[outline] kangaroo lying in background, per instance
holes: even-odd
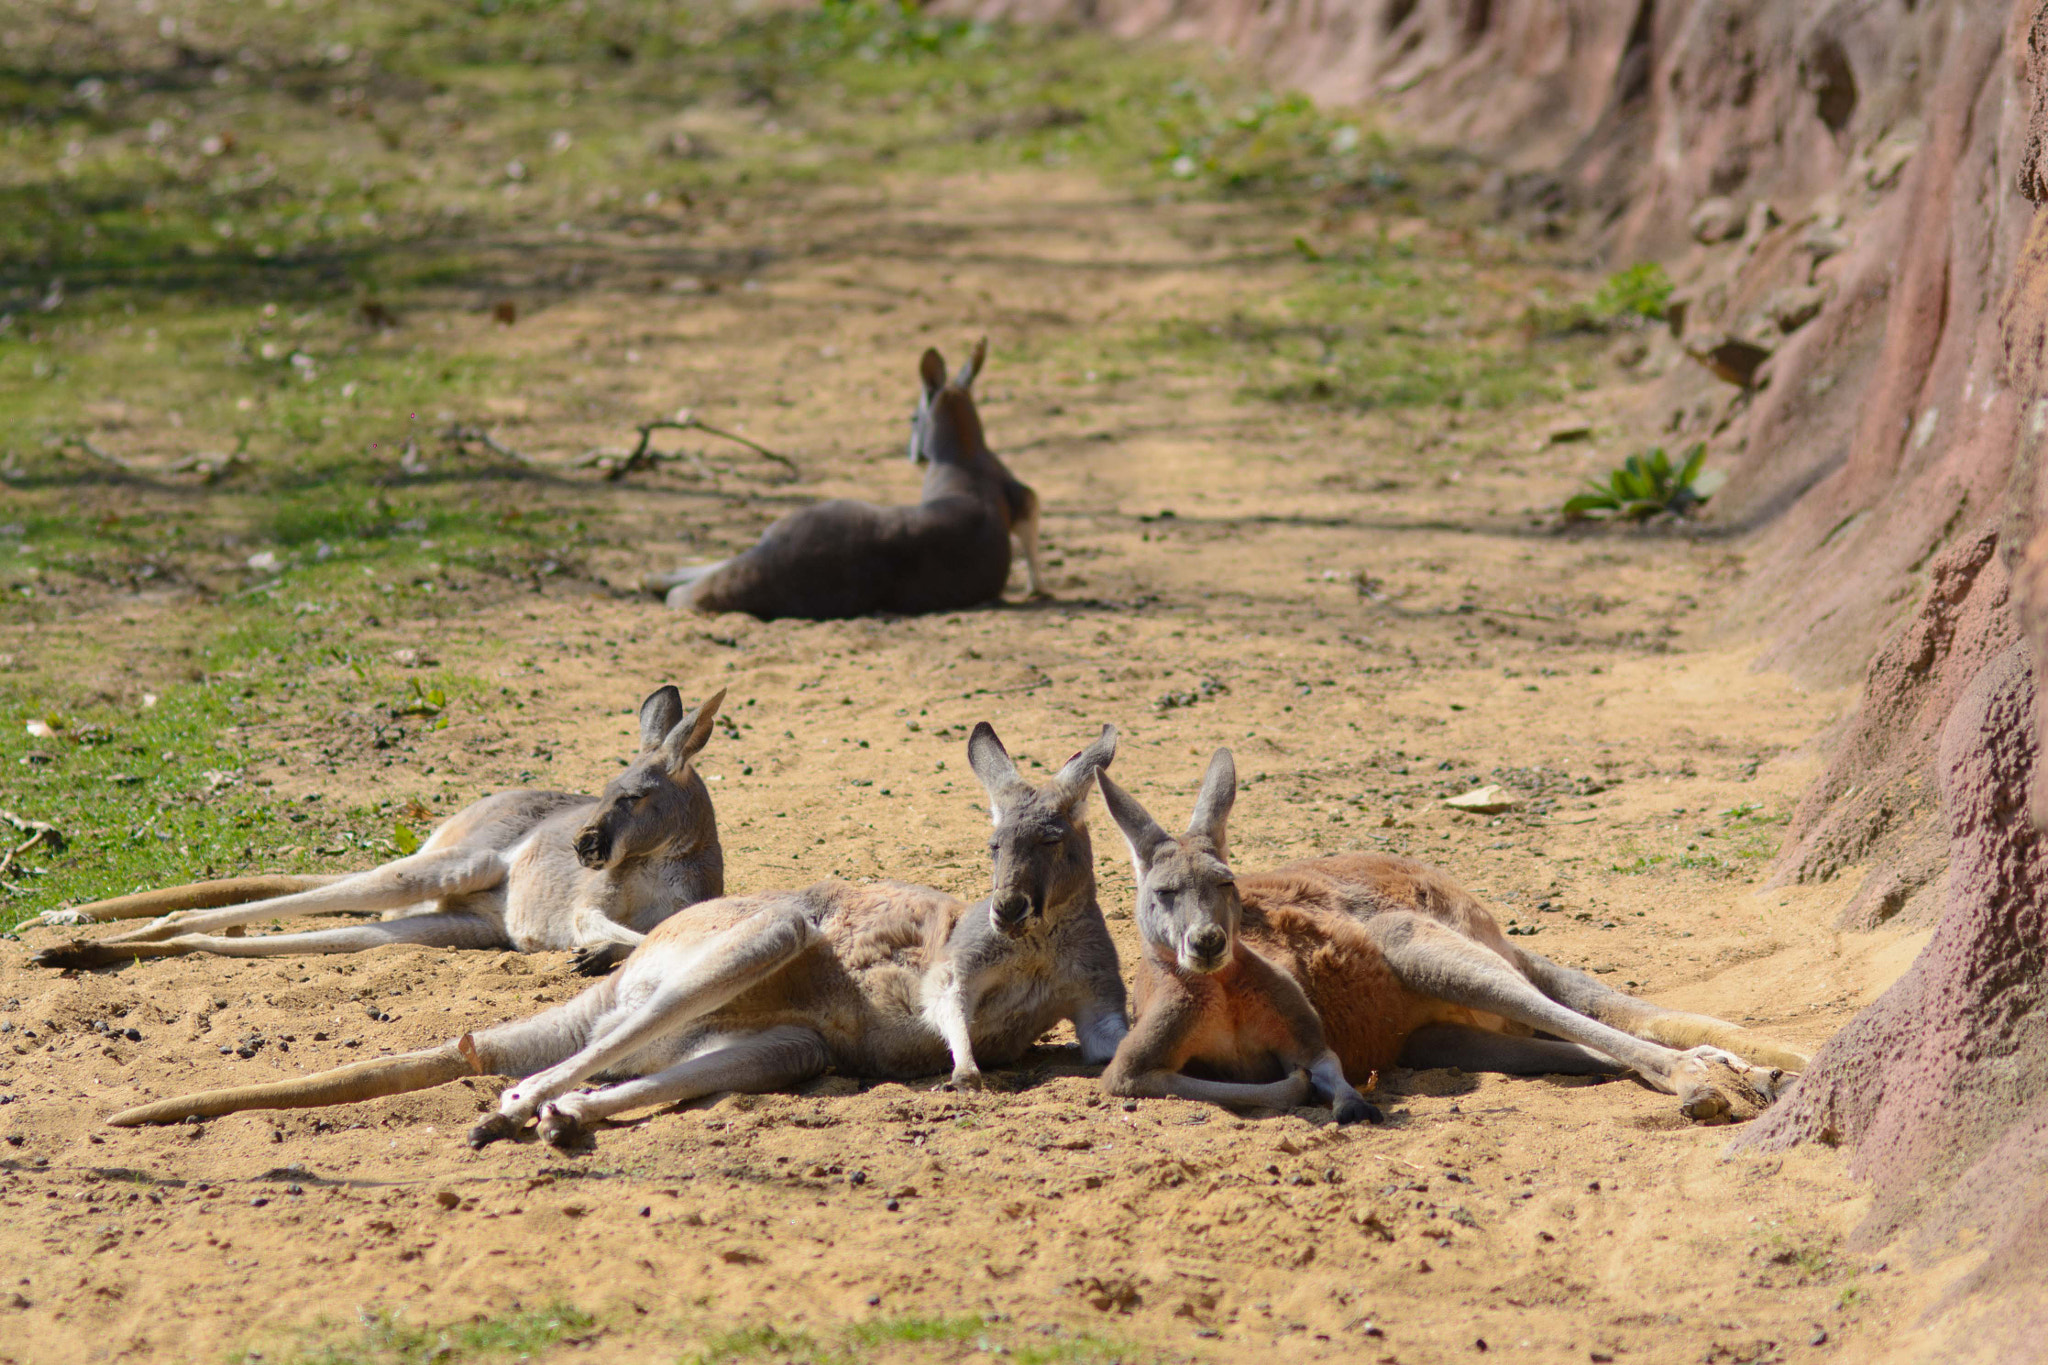
[[[1313,1093],[1331,1100],[1339,1123],[1380,1116],[1352,1085],[1393,1064],[1533,1074],[1633,1074],[1657,1090],[1676,1095],[1691,1119],[1725,1121],[1735,1106],[1724,1087],[1749,1106],[1767,1104],[1808,1059],[1715,1018],[1669,1010],[1612,990],[1594,978],[1508,944],[1488,910],[1441,872],[1409,858],[1353,853],[1301,862],[1267,873],[1235,876],[1228,865],[1226,823],[1237,790],[1230,751],[1218,750],[1204,776],[1187,835],[1172,836],[1105,774],[1100,780],[1105,801],[1128,843],[1136,869],[1142,953],[1136,976],[1137,1021],[1103,1077],[1114,1095],[1185,1097],[1225,1104],[1288,1107]]]
[[[642,752],[595,797],[553,791],[513,790],[486,797],[445,820],[415,853],[367,871],[336,877],[248,877],[143,892],[62,912],[69,923],[160,916],[143,928],[97,940],[75,940],[43,949],[32,959],[39,965],[63,968],[97,967],[129,959],[201,952],[240,957],[353,952],[393,943],[531,951],[576,949],[578,971],[597,975],[622,960],[646,933],[682,907],[723,894],[723,860],[709,791],[690,763],[709,738],[723,689],[686,717],[677,688],[667,685],[646,698],[639,711]],[[373,924],[254,937],[229,937],[214,932],[257,921],[305,915],[376,912],[394,916]]]
[[[709,901],[681,910],[652,930],[616,973],[557,1007],[431,1048],[286,1081],[220,1090],[143,1105],[111,1116],[115,1126],[167,1123],[246,1110],[332,1105],[427,1088],[474,1073],[519,1077],[469,1137],[475,1147],[517,1133],[537,1112],[543,1138],[562,1146],[608,1115],[729,1091],[761,1092],[791,1088],[827,1070],[875,1080],[933,1075],[951,1060],[953,1087],[979,1087],[981,1064],[1010,1065],[1059,1019],[1073,1021],[1084,1057],[1098,1064],[1111,1058],[1126,1031],[1125,994],[1115,950],[1097,903],[1085,807],[1091,785],[1115,752],[1111,726],[1042,788],[1028,786],[985,721],[969,738],[970,764],[992,799],[993,894],[972,908],[941,892],[889,881],[858,888],[842,881]],[[592,1077],[612,1081],[593,1090],[576,1089]]]
[[[835,619],[877,613],[919,614],[963,608],[999,599],[1009,575],[1013,535],[1023,546],[1032,597],[1043,596],[1038,540],[1039,498],[988,449],[970,388],[986,357],[985,338],[949,384],[944,360],[936,350],[926,350],[920,364],[923,391],[913,419],[909,458],[928,467],[917,506],[887,507],[850,499],[831,500],[791,513],[769,526],[755,546],[728,560],[647,576],[644,587],[665,595],[671,609],[747,612],[761,618]]]

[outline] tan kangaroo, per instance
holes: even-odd
[[[647,697],[639,710],[642,752],[595,797],[554,791],[514,790],[485,797],[440,824],[417,852],[368,871],[336,877],[249,877],[160,889],[64,911],[73,923],[158,915],[144,928],[95,940],[75,940],[43,949],[32,959],[41,966],[96,967],[129,959],[201,952],[240,957],[353,952],[393,943],[532,951],[577,949],[577,970],[596,975],[616,964],[653,928],[681,908],[723,893],[723,861],[710,794],[691,762],[709,738],[723,689],[686,717],[677,688],[667,685]],[[392,917],[373,924],[253,937],[230,937],[215,932],[257,921],[306,915],[378,912]]]
[[[743,611],[761,618],[835,619],[878,613],[918,614],[964,608],[999,599],[1009,575],[1013,535],[1024,549],[1031,596],[1044,595],[1038,542],[1039,498],[988,449],[970,389],[987,355],[985,338],[949,384],[944,360],[935,349],[924,352],[920,368],[923,390],[912,421],[909,458],[927,468],[918,505],[889,508],[851,499],[831,500],[793,512],[772,524],[753,547],[728,560],[647,576],[642,585],[665,596],[669,607],[710,612]]]
[[[1678,1096],[1686,1116],[1724,1122],[1740,1101],[1751,1110],[1774,1099],[1808,1059],[1722,1020],[1663,1008],[1610,989],[1594,978],[1509,944],[1480,902],[1438,870],[1408,858],[1364,853],[1321,858],[1239,878],[1228,865],[1226,823],[1237,789],[1230,751],[1217,751],[1203,780],[1187,835],[1172,836],[1105,774],[1100,781],[1106,803],[1129,845],[1136,871],[1142,952],[1136,979],[1137,1020],[1103,1077],[1111,1094],[1180,1097],[1230,1104],[1287,1107],[1313,1093],[1330,1100],[1340,1123],[1380,1117],[1353,1085],[1394,1064],[1531,1074],[1634,1074],[1655,1089]]]
[[[969,738],[970,764],[989,792],[994,819],[992,896],[971,908],[939,891],[888,881],[857,887],[841,881],[708,901],[680,911],[652,930],[616,973],[555,1008],[431,1048],[288,1081],[220,1090],[143,1105],[112,1116],[113,1126],[167,1123],[252,1109],[331,1105],[431,1087],[477,1072],[519,1078],[469,1136],[476,1147],[517,1132],[538,1113],[543,1137],[561,1146],[608,1116],[726,1091],[761,1092],[791,1088],[828,1069],[864,1079],[908,1079],[937,1073],[950,1062],[952,1086],[979,1086],[981,1064],[1009,1065],[1061,1018],[1073,1021],[1084,1057],[1097,1065],[1113,1056],[1126,1031],[1125,992],[1113,944],[1097,903],[1085,807],[1091,785],[1115,751],[1111,726],[1038,790],[1026,783],[985,721]]]

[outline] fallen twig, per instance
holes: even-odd
[[[660,430],[698,431],[743,445],[763,457],[782,465],[789,473],[784,482],[794,482],[801,478],[801,472],[795,461],[746,437],[705,423],[688,409],[682,409],[672,418],[657,419],[638,425],[639,440],[631,451],[623,452],[606,449],[589,452],[581,464],[604,468],[606,480],[615,481],[629,473],[656,467],[661,462],[692,461],[706,478],[711,476],[700,457],[691,452],[663,452],[652,449],[652,435]]]
[[[28,834],[28,838],[18,845],[7,849],[0,857],[0,874],[4,874],[15,862],[16,858],[39,843],[47,843],[53,852],[62,851],[65,841],[60,831],[50,823],[26,818],[4,809],[0,809],[0,819],[20,832]]]
[[[75,435],[64,438],[59,449],[74,447],[95,459],[124,471],[132,472],[133,466],[128,462],[100,448],[90,438],[83,435]]]
[[[442,434],[442,440],[458,445],[473,442],[481,445],[494,454],[529,466],[535,463],[532,459],[496,440],[487,429],[479,425],[456,423],[448,427]]]

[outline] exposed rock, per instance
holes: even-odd
[[[1724,382],[1747,388],[1755,385],[1759,368],[1773,353],[1768,346],[1758,341],[1722,332],[1715,332],[1688,338],[1685,344],[1687,354]]]
[[[1688,230],[1695,241],[1708,245],[1720,243],[1743,235],[1747,220],[1747,210],[1727,197],[1714,197],[1704,201],[1692,212],[1687,221]]]
[[[1790,334],[1817,317],[1828,298],[1828,290],[1823,286],[1804,285],[1781,288],[1767,296],[1762,311],[1783,333]]]

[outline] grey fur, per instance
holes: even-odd
[[[315,881],[305,889],[218,908],[174,909],[179,905],[219,905],[204,883],[123,900],[169,910],[141,928],[97,940],[75,940],[41,950],[33,960],[50,967],[94,967],[130,959],[202,952],[239,958],[358,951],[388,943],[542,951],[577,949],[579,971],[606,971],[675,910],[723,894],[723,859],[710,794],[690,761],[709,739],[723,689],[688,716],[673,685],[650,694],[640,709],[642,752],[595,797],[553,791],[515,790],[488,796],[447,819],[415,853],[365,872]],[[383,913],[383,922],[336,929],[251,937],[228,937],[216,931],[258,921],[329,913]],[[90,920],[93,906],[76,912]]]
[[[605,1116],[722,1091],[787,1089],[831,1067],[848,1076],[904,1080],[951,1068],[950,1086],[979,1087],[982,1064],[1012,1064],[1056,1021],[1072,1020],[1088,1061],[1107,1062],[1126,1032],[1125,987],[1097,898],[1085,815],[1088,791],[1114,751],[1114,730],[1110,727],[1042,789],[1013,790],[992,836],[992,895],[972,908],[941,892],[889,881],[859,888],[842,882],[711,900],[682,910],[647,935],[618,973],[539,1015],[485,1029],[435,1048],[285,1082],[218,1091],[153,1103],[112,1116],[115,1125],[174,1122],[189,1116],[339,1103],[440,1084],[472,1071],[520,1077],[470,1137],[475,1146],[515,1133],[537,1115],[547,1140],[567,1144]],[[1011,899],[1030,907],[1012,922],[998,923],[993,906]]]
[[[772,524],[753,547],[728,560],[646,576],[644,587],[665,595],[670,608],[710,612],[741,611],[763,618],[835,619],[878,613],[918,614],[969,607],[1000,598],[1010,570],[1013,536],[1023,545],[1032,596],[1043,595],[1037,535],[1039,499],[988,449],[970,389],[987,351],[984,338],[957,377],[949,382],[939,352],[927,349],[921,363],[922,392],[912,422],[911,459],[927,467],[919,504],[889,508],[851,499],[830,500],[792,513]]]

